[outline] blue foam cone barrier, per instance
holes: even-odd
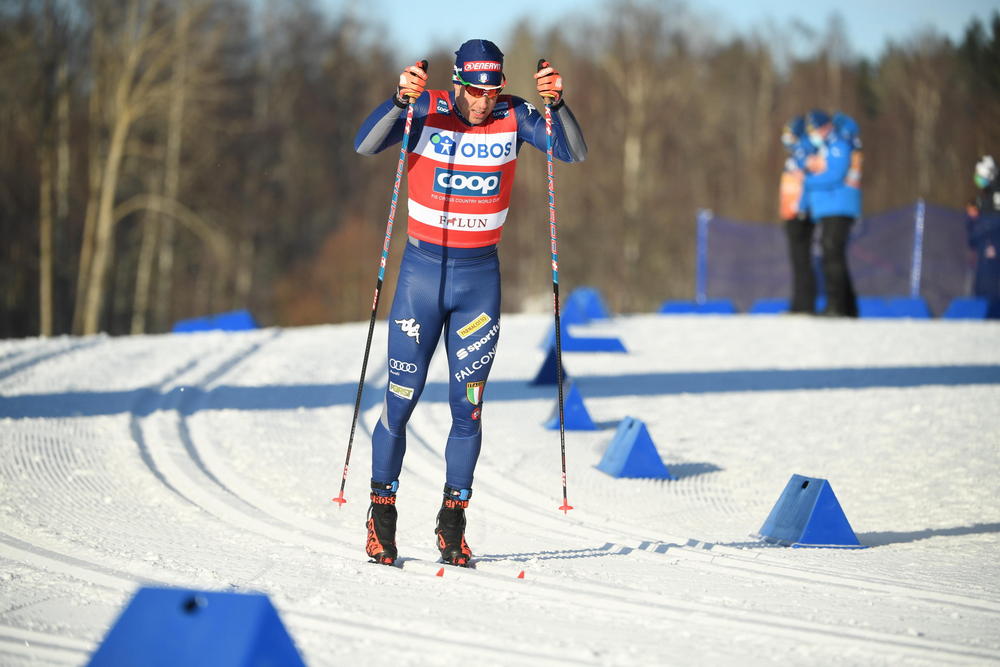
[[[620,423],[614,436],[597,468],[610,476],[618,478],[636,478],[675,479],[662,461],[644,422],[632,417],[626,417]]]
[[[825,547],[862,548],[828,480],[793,474],[759,532],[759,536],[766,541],[787,546],[800,547]]]
[[[564,426],[565,430],[597,430],[597,427],[584,404],[582,396],[574,384],[569,384],[564,393],[564,404],[563,408]],[[559,430],[559,409],[558,399],[549,418],[544,424],[545,428],[552,430]]]
[[[616,352],[627,353],[627,349],[618,337],[596,337],[576,336],[570,333],[569,324],[585,324],[585,321],[576,321],[564,314],[561,318],[561,346],[564,351],[577,352]],[[545,349],[555,346],[555,327],[553,322],[540,346]]]
[[[571,317],[574,323],[585,323],[595,319],[610,319],[609,313],[598,290],[593,287],[578,287],[571,291],[563,308],[563,312]]]
[[[558,383],[557,372],[557,357],[554,345],[548,349],[545,359],[535,377],[530,383],[532,385],[555,385]],[[568,376],[563,365],[561,370],[563,381],[567,380]]]
[[[137,592],[107,634],[88,664],[92,667],[105,667],[115,665],[141,665],[152,667],[184,665],[188,667],[247,667],[251,665],[283,665],[304,667],[304,663],[268,597],[264,595],[145,587]]]

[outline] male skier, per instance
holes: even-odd
[[[388,358],[389,380],[382,413],[372,435],[371,505],[368,512],[366,553],[376,562],[393,565],[397,557],[395,502],[406,444],[406,425],[424,387],[429,363],[443,331],[449,364],[449,398],[453,421],[445,448],[446,482],[435,531],[443,562],[467,567],[473,554],[465,541],[465,510],[471,497],[474,471],[481,447],[483,394],[500,331],[500,278],[497,248],[510,200],[518,152],[524,142],[546,151],[545,117],[521,97],[504,94],[503,52],[489,40],[466,41],[456,52],[452,90],[425,90],[427,75],[417,64],[402,70],[395,95],[375,109],[364,122],[354,142],[358,153],[371,156],[403,140],[406,106],[413,104],[413,119],[408,145],[408,240],[389,317]],[[563,98],[562,76],[548,64],[534,74],[537,90],[552,108],[553,156],[565,162],[583,161],[588,151],[579,126]]]

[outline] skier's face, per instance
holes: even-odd
[[[473,125],[479,125],[489,118],[495,105],[499,89],[489,90],[459,84],[455,84],[455,95],[456,103],[461,114]]]

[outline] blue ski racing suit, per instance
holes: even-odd
[[[408,238],[388,322],[388,382],[382,413],[372,435],[372,488],[395,493],[406,449],[406,426],[426,384],[429,363],[443,333],[449,366],[448,391],[452,422],[445,449],[446,485],[466,499],[471,495],[474,473],[482,443],[483,395],[500,336],[501,284],[497,246],[509,203],[517,155],[524,142],[546,151],[545,116],[521,97],[500,94],[489,119],[473,126],[460,114],[453,91],[425,90],[414,102],[412,125],[407,149]],[[402,141],[406,108],[392,97],[372,111],[356,135],[355,150],[371,156]],[[587,153],[582,133],[570,109],[561,101],[553,107],[553,156],[564,162],[582,161]]]

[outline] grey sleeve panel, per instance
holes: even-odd
[[[356,152],[365,155],[373,155],[385,148],[385,143],[403,114],[405,110],[391,103],[383,116],[375,121],[368,132],[356,145]]]
[[[566,104],[562,104],[556,109],[555,113],[563,127],[564,132],[568,149],[572,155],[574,162],[582,161],[586,158],[588,150],[582,131],[572,112]]]

